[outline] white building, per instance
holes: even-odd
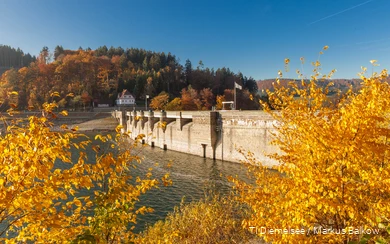
[[[116,104],[119,106],[134,105],[135,103],[135,99],[132,94],[125,89],[120,93],[119,92],[118,97],[116,101]]]

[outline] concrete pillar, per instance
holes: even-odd
[[[206,148],[207,144],[201,144],[203,149],[203,158],[206,158]],[[215,157],[214,158],[215,160]]]
[[[126,130],[127,125],[126,120],[126,111],[117,111],[116,114],[117,112],[117,117],[119,120],[119,125],[121,125],[124,127],[121,129],[121,133],[124,133]]]
[[[165,123],[165,125],[168,123],[167,118],[167,114],[165,110],[161,110],[161,112],[160,123],[163,124]],[[162,129],[165,134],[166,126],[163,126]]]
[[[132,114],[133,118],[133,122],[134,128],[137,128],[138,120],[137,115],[137,111],[135,110],[133,110]]]
[[[151,109],[148,113],[149,113],[149,117],[148,119],[151,132],[152,131],[153,131],[154,126],[155,122],[154,113]]]
[[[134,120],[133,114],[134,110],[129,112],[130,114],[130,124],[133,124],[133,120]]]
[[[139,113],[139,119],[141,123],[141,128],[144,129],[144,126],[147,120],[144,115],[144,111],[141,110]]]
[[[131,118],[131,112],[126,112],[126,132],[131,132],[132,125]]]
[[[213,152],[213,159],[216,159],[216,148],[218,144],[219,140],[219,133],[220,129],[218,123],[218,119],[220,116],[219,112],[213,111],[211,111],[210,114],[210,133],[211,145]]]
[[[176,117],[176,129],[182,131],[184,125],[188,124],[188,123],[192,122],[192,119],[184,118],[183,119],[182,114],[181,112],[177,112],[176,115],[177,119]]]
[[[160,122],[166,122],[167,114],[168,113],[164,110],[161,110],[161,113]]]
[[[177,115],[176,122],[176,129],[181,131],[182,129],[182,113],[180,112],[176,112],[176,117]]]

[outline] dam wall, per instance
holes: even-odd
[[[272,135],[275,131],[274,127],[275,123],[274,119],[268,114],[262,111],[190,111],[170,112],[162,111],[158,112],[154,111],[114,111],[113,115],[129,134],[134,139],[141,135],[143,142],[151,146],[158,147],[167,150],[171,150],[216,159],[235,162],[246,159],[240,149],[253,153],[253,157],[259,162],[270,167],[278,163],[265,155],[279,152],[278,147],[271,145]]]

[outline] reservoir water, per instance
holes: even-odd
[[[242,179],[248,179],[246,168],[242,164],[209,159],[173,151],[166,151],[156,147],[152,148],[148,145],[140,146],[132,150],[132,154],[136,154],[143,158],[142,162],[132,172],[133,176],[143,175],[147,172],[149,168],[153,168],[152,173],[155,178],[160,178],[167,173],[170,173],[170,177],[174,185],[166,187],[162,186],[158,189],[153,189],[142,196],[140,204],[153,208],[155,212],[138,216],[137,224],[134,231],[137,232],[142,231],[146,225],[151,225],[157,221],[164,219],[169,212],[173,211],[175,206],[179,206],[182,200],[186,202],[197,201],[204,197],[206,192],[215,192],[221,194],[226,194],[231,190],[232,184],[227,180],[227,176],[237,176]],[[88,133],[87,135],[93,140],[95,134]],[[169,163],[170,167],[166,167]]]
[[[146,172],[149,167],[154,167],[153,174],[159,178],[169,172],[174,185],[167,187],[161,187],[146,194],[142,199],[142,204],[154,208],[154,212],[140,217],[135,230],[136,232],[144,229],[145,224],[150,225],[159,220],[163,219],[169,212],[173,211],[174,207],[180,205],[182,199],[186,202],[197,201],[204,197],[206,193],[210,191],[221,194],[225,194],[230,191],[232,184],[227,180],[227,176],[238,176],[243,179],[247,178],[245,167],[242,164],[209,159],[172,151],[165,151],[159,148],[152,148],[147,146],[140,149],[140,155],[145,158],[138,168],[139,172]],[[168,163],[172,165],[169,168],[165,167]],[[154,165],[158,162],[158,166]]]

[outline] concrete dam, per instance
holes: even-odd
[[[272,134],[275,130],[274,127],[275,121],[270,115],[262,111],[237,111],[233,110],[225,111],[163,111],[159,112],[155,111],[119,111],[115,110],[112,114],[130,135],[134,139],[140,135],[144,135],[142,142],[151,146],[159,147],[166,150],[171,150],[209,158],[234,162],[238,162],[245,159],[245,156],[239,152],[240,148],[253,153],[253,157],[258,161],[269,167],[278,163],[265,155],[279,152],[278,146],[270,145],[272,138]]]

